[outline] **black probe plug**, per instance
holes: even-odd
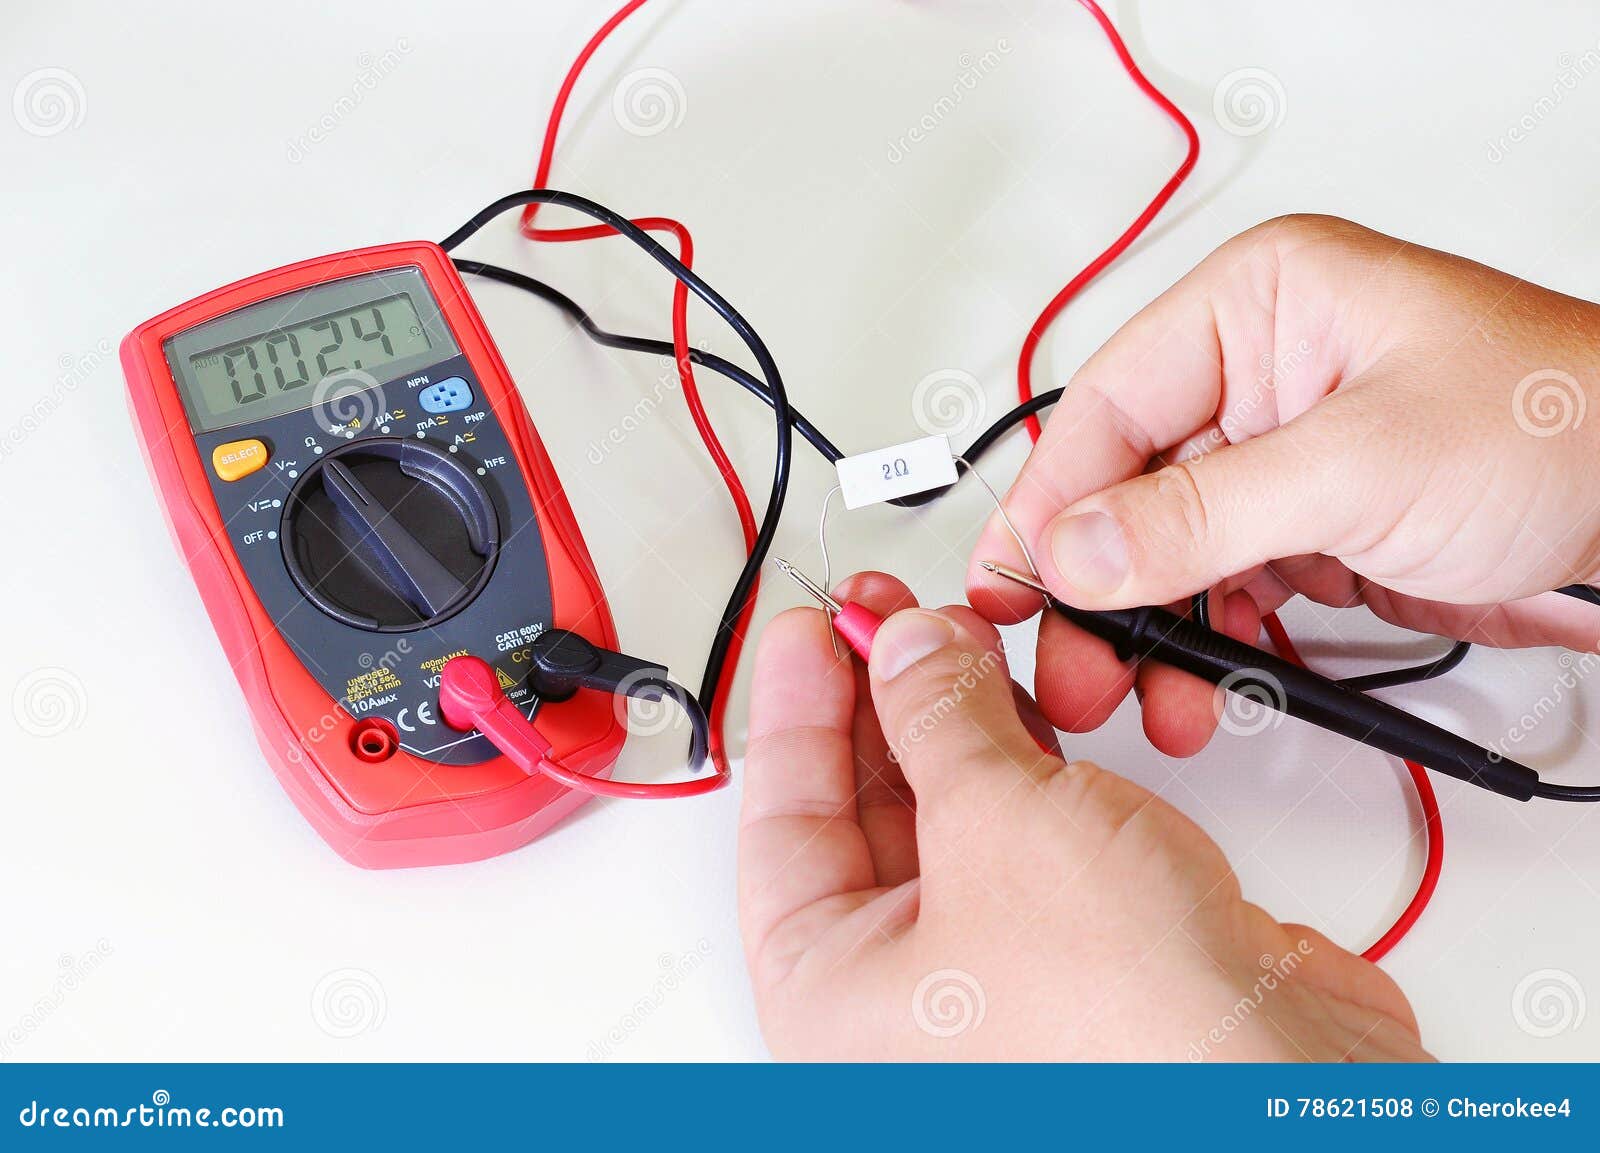
[[[1052,609],[1086,631],[1111,643],[1121,660],[1152,659],[1190,673],[1248,699],[1369,746],[1519,801],[1528,801],[1540,791],[1540,777],[1532,769],[1379,700],[1364,695],[1274,655],[1157,607],[1094,611],[1079,609],[1060,601],[1032,576],[983,560],[981,568],[1041,593]]]
[[[671,679],[667,667],[598,646],[574,631],[548,628],[533,641],[530,654],[532,667],[527,680],[528,687],[542,701],[558,702],[570,699],[581,689],[591,689],[646,701],[673,700],[688,718],[691,729],[689,767],[698,773],[709,755],[710,727],[706,711],[691,691]]]

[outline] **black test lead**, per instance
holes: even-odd
[[[992,561],[979,561],[984,570],[1040,593],[1050,608],[1084,630],[1111,643],[1121,660],[1154,659],[1337,734],[1522,802],[1538,796],[1574,799],[1570,790],[1542,783],[1535,771],[1377,699],[1371,698],[1265,651],[1206,628],[1162,608],[1150,607],[1093,611],[1078,609],[1059,600],[1036,578]]]

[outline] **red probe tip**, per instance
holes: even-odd
[[[815,581],[788,561],[774,556],[773,563],[819,603],[829,615],[833,627],[862,660],[869,659],[873,639],[884,618],[855,602],[840,603]]]

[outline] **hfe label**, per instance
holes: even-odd
[[[842,498],[847,509],[854,509],[953,484],[958,480],[956,464],[947,437],[939,434],[842,458],[836,464]]]

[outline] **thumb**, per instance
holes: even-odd
[[[1042,775],[1047,766],[1059,766],[1059,760],[1042,752],[1021,720],[997,636],[983,637],[970,630],[955,612],[912,609],[896,613],[883,622],[873,640],[869,668],[872,696],[887,744],[916,795],[919,812],[943,804],[952,796],[996,795],[1016,784],[1018,772]]]
[[[1042,578],[1059,597],[1078,607],[1095,609],[1169,603],[1275,559],[1309,553],[1338,551],[1362,524],[1388,523],[1376,514],[1399,499],[1396,484],[1386,484],[1376,468],[1362,464],[1361,440],[1338,435],[1339,421],[1324,420],[1315,409],[1299,420],[1241,444],[1228,446],[1107,488],[1068,507],[1045,526],[1037,553]]]

